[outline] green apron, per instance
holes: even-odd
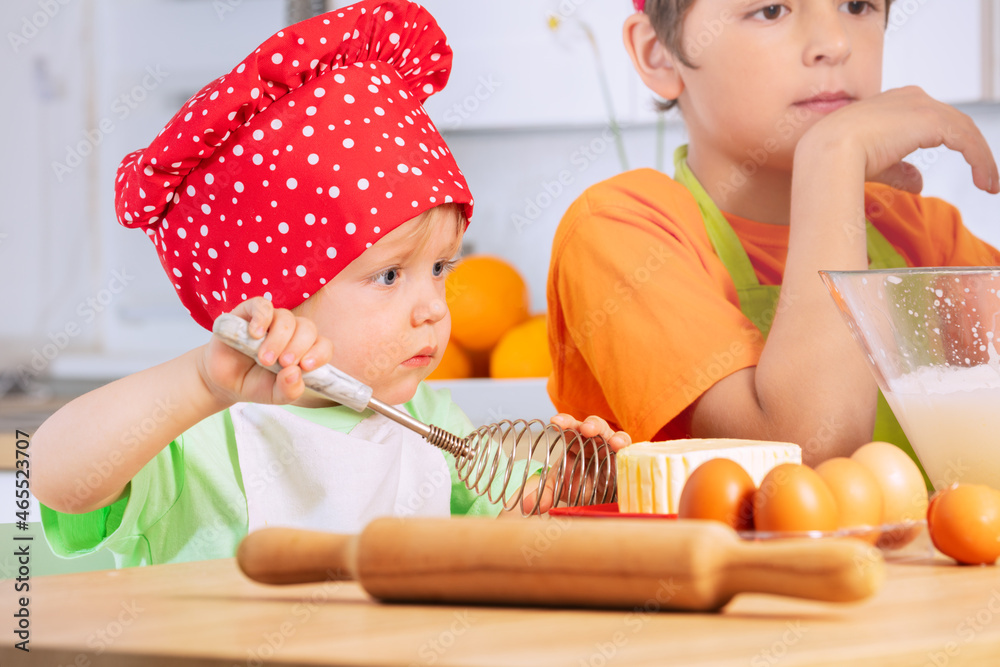
[[[734,282],[742,313],[767,337],[776,312],[780,291],[780,285],[761,285],[740,240],[724,216],[687,166],[687,145],[682,145],[675,152],[675,180],[690,191],[700,209],[711,244]],[[872,439],[893,443],[902,449],[920,466],[919,462],[909,442],[881,392],[879,390],[875,428]],[[866,221],[868,255],[870,260],[869,269],[907,268],[905,260],[870,222]],[[929,489],[929,480],[921,465],[921,471]]]

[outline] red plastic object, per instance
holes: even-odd
[[[611,518],[641,518],[664,519],[677,519],[677,514],[620,513],[617,502],[577,507],[559,507],[549,510],[548,514],[554,516]]]

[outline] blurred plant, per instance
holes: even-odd
[[[595,36],[589,25],[579,19],[567,19],[555,13],[549,13],[547,19],[548,28],[554,32],[559,30],[564,24],[571,20],[583,31],[591,47],[594,57],[599,84],[609,122],[609,127],[614,137],[620,163],[623,171],[627,171],[629,168],[623,141],[615,113],[606,73]]]
[[[286,22],[292,24],[318,15],[328,11],[326,0],[286,0]]]

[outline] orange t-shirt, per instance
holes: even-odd
[[[569,208],[555,234],[547,287],[549,342],[554,368],[547,387],[556,409],[570,414],[603,416],[638,442],[652,438],[663,429],[666,438],[690,437],[678,416],[715,382],[741,369],[756,365],[765,343],[758,329],[742,314],[733,281],[711,246],[699,209],[688,190],[663,173],[647,168],[624,173],[588,188]],[[916,196],[876,184],[866,184],[866,216],[911,266],[976,266],[1000,264],[1000,253],[963,227],[958,210],[941,200]],[[787,254],[789,228],[725,215],[744,247],[762,285],[780,284]]]

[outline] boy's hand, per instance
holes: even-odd
[[[877,180],[913,192],[916,182],[915,168],[902,162],[903,158],[919,148],[932,148],[942,145],[961,153],[972,168],[973,180],[978,188],[994,194],[1000,192],[1000,176],[990,147],[970,117],[951,106],[933,99],[918,87],[912,86],[887,91],[849,105],[820,120],[803,136],[797,149],[826,151],[832,148],[855,151],[864,162],[865,180]]]
[[[583,422],[568,414],[560,413],[549,419],[552,423],[564,429],[571,429],[580,432],[583,436],[588,438],[601,435],[616,453],[621,449],[631,444],[631,439],[628,433],[621,431],[613,431],[607,421],[597,416],[589,416]]]
[[[591,416],[581,421],[568,414],[561,413],[552,417],[550,421],[564,430],[575,430],[587,439],[601,435],[615,453],[632,443],[630,436],[624,431],[615,432],[605,420],[596,416]],[[521,511],[531,513],[537,501],[539,513],[547,513],[556,503],[555,493],[558,480],[558,471],[555,466],[549,470],[544,482],[537,474],[531,477],[525,485],[521,503]],[[579,497],[586,499],[595,494],[599,499],[607,493],[606,483],[616,484],[616,470],[614,458],[610,460],[596,466],[592,462],[588,467],[588,478]],[[574,442],[566,453],[566,462],[559,500],[564,502],[577,500],[577,490],[584,481],[581,477],[583,469],[575,465],[579,454],[579,444]],[[589,457],[595,456],[596,451],[588,447],[584,453]],[[571,488],[573,497],[569,497]]]
[[[905,161],[902,161],[867,180],[882,183],[896,189],[914,194],[921,194],[923,183],[922,175],[916,167]]]
[[[285,404],[293,402],[303,394],[305,387],[301,374],[315,369],[329,362],[332,356],[332,343],[318,333],[315,325],[311,320],[297,316],[288,310],[274,308],[270,301],[261,297],[255,297],[238,305],[231,313],[247,320],[250,337],[264,339],[258,352],[258,358],[263,365],[279,364],[283,369],[276,374],[256,363],[253,359],[234,349],[213,335],[199,361],[199,372],[208,389],[223,403],[229,405],[242,401],[273,404]]]

